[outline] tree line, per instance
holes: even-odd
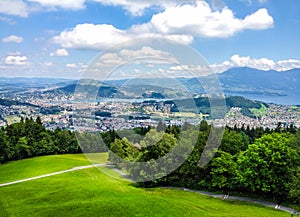
[[[204,120],[199,126],[192,126],[187,124],[181,127],[175,126],[164,126],[161,122],[156,129],[152,129],[139,141],[134,141],[130,138],[116,138],[110,147],[109,156],[109,160],[120,169],[126,170],[129,175],[135,178],[138,177],[147,179],[148,171],[167,171],[170,166],[177,163],[181,156],[174,156],[162,164],[154,161],[161,158],[171,151],[178,150],[178,153],[185,153],[185,150],[192,149],[191,153],[184,162],[184,163],[172,172],[161,178],[150,181],[137,183],[142,187],[165,186],[187,187],[187,188],[210,191],[221,192],[228,194],[246,195],[271,200],[278,203],[300,204],[300,132],[292,125],[285,128],[279,126],[273,130],[260,128],[252,129],[248,127],[240,129],[226,127],[220,146],[211,161],[203,167],[199,166],[200,157],[205,147],[211,128]],[[132,166],[131,162],[148,162],[142,166]]]
[[[57,128],[54,130],[46,130],[42,123],[39,116],[35,120],[27,118],[16,123],[0,128],[0,164],[8,161],[17,160],[38,156],[57,154],[72,154],[85,152],[86,153],[105,152],[109,149],[98,139],[100,138],[99,134],[91,133],[77,133]],[[100,134],[106,144],[110,144],[118,134],[114,131],[109,131]]]

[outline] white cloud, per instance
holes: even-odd
[[[69,56],[69,54],[67,50],[65,49],[58,49],[54,52],[52,52],[51,51],[50,56],[57,56],[61,57],[64,56],[62,57]]]
[[[298,60],[293,59],[290,59],[286,60],[280,60],[276,62],[278,63],[276,63],[280,69],[280,71],[290,70],[291,69],[296,68],[300,68],[300,61]]]
[[[79,67],[75,64],[66,64],[65,66],[69,68],[76,68]]]
[[[142,31],[145,26],[144,25],[136,26],[128,30],[122,30],[118,29],[111,25],[103,24],[96,25],[90,24],[84,23],[86,24],[78,24],[75,28],[66,30],[60,33],[60,35],[54,37],[53,40],[54,42],[59,44],[63,47],[70,48],[84,49],[88,49],[101,50],[113,45],[135,38],[140,37],[162,37],[162,34],[152,32],[148,32]],[[185,43],[190,43],[192,39],[192,36],[171,34],[165,37]]]
[[[36,2],[40,4],[41,6],[50,8],[54,8],[58,7],[64,9],[68,9],[75,10],[84,9],[85,7],[84,3],[85,3],[86,0],[27,0],[30,2]]]
[[[24,39],[22,39],[24,38],[19,36],[13,35],[11,35],[2,39],[2,42],[7,43],[22,43]]]
[[[274,23],[274,22],[273,18],[269,15],[267,9],[263,8],[261,9],[260,9],[254,13],[248,16],[247,15],[243,21],[243,25],[245,29],[251,29],[255,30],[266,29],[273,27]]]
[[[64,66],[68,68],[73,68],[86,69],[88,66],[86,64],[82,63],[69,63]]]
[[[214,72],[218,72],[217,73],[226,71],[228,69],[235,67],[249,67],[258,69],[263,70],[271,70],[284,71],[289,70],[295,68],[300,68],[300,61],[298,60],[291,59],[287,60],[280,60],[276,62],[276,61],[266,58],[255,59],[248,56],[245,57],[237,55],[233,55],[229,61],[224,61],[223,63],[219,64],[214,64],[210,65],[210,66]]]
[[[101,25],[87,24],[79,24],[74,28],[70,30],[66,30],[62,32],[59,36],[54,36],[54,42],[61,44],[63,47],[72,48],[80,48],[99,49],[104,48],[118,41],[121,42],[129,39],[129,38],[124,31],[117,29],[111,25],[107,25],[105,24]]]
[[[195,5],[185,4],[180,6],[167,8],[164,12],[154,15],[150,21],[146,23],[135,25],[128,29],[124,30],[119,29],[111,25],[103,24],[79,24],[73,28],[65,30],[53,38],[54,42],[59,44],[63,47],[68,48],[91,49],[101,50],[117,43],[120,43],[134,38],[147,37],[162,37],[172,39],[189,45],[195,37],[212,37],[214,38],[229,37],[238,32],[249,29],[254,30],[260,30],[270,28],[274,25],[273,19],[264,8],[257,11],[252,14],[247,16],[243,19],[236,18],[233,11],[226,7],[220,11],[211,9],[209,5],[204,1],[200,1]]]
[[[196,6],[190,5],[183,5],[179,7],[167,8],[164,12],[154,15],[151,20],[151,24],[160,32],[166,34],[188,34],[197,37],[228,37],[233,35],[238,32],[248,29],[264,29],[271,28],[274,22],[272,17],[268,13],[266,9],[261,9],[252,14],[247,16],[243,19],[236,18],[233,11],[226,7],[221,10],[213,11],[207,3],[203,1],[199,1]]]
[[[29,8],[27,4],[21,0],[1,0],[0,3],[0,13],[6,14],[9,15],[14,15],[23,17],[27,17],[29,13]]]
[[[29,59],[25,56],[7,56],[5,59],[5,64],[10,65],[29,65],[29,62],[27,60]]]

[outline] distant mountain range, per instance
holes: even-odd
[[[236,95],[243,96],[247,98],[259,100],[267,102],[271,102],[279,104],[295,104],[300,105],[300,68],[280,72],[273,70],[266,71],[250,68],[245,67],[243,68],[234,68],[230,69],[225,72],[218,75],[218,77],[223,87],[224,93],[228,95]]]
[[[52,85],[57,85],[61,84],[62,85],[66,84],[71,81],[73,81],[71,79],[51,78],[36,78],[16,77],[12,78],[4,77],[0,77],[0,87],[3,86],[7,86],[24,87],[30,87],[39,88],[48,87]]]
[[[300,69],[294,69],[286,71],[280,72],[273,70],[265,71],[246,67],[241,68],[233,68],[226,71],[224,73],[218,74],[218,77],[223,86],[225,92],[239,93],[257,93],[275,95],[287,95],[292,92],[293,93],[300,93]]]
[[[94,80],[91,80],[83,82],[76,83],[78,82],[73,82],[70,84],[57,88],[45,91],[43,92],[47,93],[51,93],[54,92],[64,94],[80,93],[78,92],[90,94],[89,95],[91,96],[97,94],[98,97],[111,97],[115,95],[118,91],[119,90],[115,87],[110,85],[101,84],[103,83]]]
[[[252,99],[270,102],[286,104],[300,104],[300,68],[281,72],[273,70],[266,71],[245,67],[232,68],[222,73],[216,75],[222,86],[223,90],[226,95],[237,95]],[[198,93],[205,93],[199,81],[206,84],[212,76],[207,76],[198,78],[178,78],[174,79],[158,78],[135,79],[111,80],[105,81],[105,84],[97,81],[89,80],[91,81],[80,82],[79,88],[88,92],[95,90],[94,86],[99,86],[98,97],[117,97],[158,98],[166,98],[185,97],[187,92]],[[65,79],[54,79],[36,78],[32,79],[28,78],[0,78],[0,91],[6,89],[15,87],[30,88],[35,87],[39,89],[52,87],[50,91],[54,91],[64,93],[73,93],[76,87],[77,81]]]
[[[217,77],[223,89],[223,92],[227,95],[235,95],[242,96],[253,99],[284,104],[300,104],[300,70],[299,68],[281,72],[273,70],[265,71],[247,67],[239,67],[237,68],[232,68],[222,73],[216,74]],[[188,91],[199,93],[204,93],[204,89],[199,82],[206,84],[212,77],[211,75],[206,77],[194,78],[177,78],[175,82],[170,82],[165,79],[148,79],[147,83],[152,85],[170,88],[173,85],[177,83],[184,86]],[[115,81],[105,81],[112,85],[121,86],[129,82],[128,80],[119,80]],[[137,84],[139,83],[138,79],[133,83]],[[145,78],[140,81],[145,83]]]

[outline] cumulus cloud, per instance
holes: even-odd
[[[259,30],[271,28],[274,23],[273,18],[269,15],[267,10],[263,8],[247,16],[243,19],[236,18],[233,11],[226,7],[221,10],[213,10],[205,1],[200,1],[195,5],[186,4],[179,6],[171,7],[160,13],[153,15],[150,21],[146,23],[135,25],[128,29],[124,30],[119,29],[111,25],[103,24],[79,24],[73,28],[65,30],[53,38],[55,42],[66,48],[93,49],[104,49],[111,45],[129,40],[133,38],[144,37],[162,37],[172,39],[187,44],[192,43],[195,37],[207,37],[220,38],[229,37],[237,33],[247,29],[254,30]]]
[[[166,34],[170,34],[174,33],[181,34],[185,33],[197,37],[217,37],[219,38],[231,36],[238,32],[248,29],[264,29],[271,28],[274,22],[273,19],[265,8],[260,9],[252,14],[248,15],[243,19],[236,18],[233,11],[226,7],[221,10],[214,11],[205,1],[199,1],[196,6],[190,5],[183,5],[179,7],[167,8],[164,12],[154,15],[151,20],[151,24],[160,32]]]
[[[5,59],[5,64],[10,65],[19,65],[17,66],[24,65],[29,65],[29,62],[27,60],[29,59],[25,56],[7,56]]]
[[[263,8],[250,15],[245,17],[245,18],[242,22],[245,29],[251,29],[255,30],[266,29],[273,27],[274,22],[273,18],[269,15],[267,9]]]
[[[69,54],[67,50],[65,49],[58,49],[54,52],[52,52],[51,51],[50,56],[57,56],[62,57],[69,56]]]
[[[293,59],[290,59],[286,60],[280,60],[275,63],[277,64],[279,69],[277,70],[282,71],[289,70],[295,68],[300,68],[300,61],[298,60]]]
[[[85,0],[27,0],[30,2],[35,2],[40,4],[41,6],[51,8],[58,8],[74,10],[84,9],[85,7],[84,2],[85,4]]]
[[[23,17],[27,17],[29,13],[29,8],[27,4],[21,0],[1,0],[0,3],[0,13],[11,15],[14,15]]]
[[[63,47],[67,48],[88,49],[92,49],[99,50],[104,49],[108,47],[134,38],[141,37],[162,37],[163,35],[159,33],[151,32],[147,32],[143,31],[145,26],[133,26],[133,28],[126,30],[122,30],[118,29],[111,25],[103,24],[99,24],[97,25],[84,23],[86,24],[78,24],[75,28],[66,30],[60,33],[60,35],[54,37],[53,40],[54,42],[59,44]],[[192,40],[192,36],[184,35],[171,34],[166,36],[167,38],[179,41],[183,43],[190,43]]]
[[[295,68],[300,68],[300,61],[298,60],[291,59],[287,60],[282,60],[276,61],[266,58],[255,59],[248,56],[243,57],[236,54],[234,55],[233,55],[229,61],[224,61],[223,63],[219,64],[214,64],[210,65],[210,66],[214,72],[218,72],[217,73],[226,71],[228,69],[235,67],[249,67],[258,69],[263,70],[271,70],[284,71],[289,70]]]
[[[2,39],[2,42],[7,43],[22,43],[24,39],[22,39],[24,38],[19,36],[13,35],[11,35]]]
[[[110,25],[103,24],[99,25],[89,24],[78,24],[74,29],[68,30],[63,31],[59,36],[54,36],[54,42],[61,44],[63,47],[72,48],[79,48],[100,49],[108,46],[118,41],[124,41],[130,39],[126,32],[115,28],[114,26]]]

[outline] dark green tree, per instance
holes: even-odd
[[[241,184],[253,192],[263,195],[265,194],[271,196],[274,201],[281,202],[282,199],[287,197],[289,193],[289,184],[294,175],[295,166],[299,161],[299,156],[295,150],[291,148],[289,144],[293,138],[291,134],[275,133],[271,133],[263,136],[255,141],[255,143],[249,146],[247,150],[239,155],[238,164],[238,178]]]
[[[8,139],[3,129],[0,129],[0,164],[7,160],[8,160],[10,154],[9,151],[10,151],[9,148]]]
[[[233,156],[229,153],[219,150],[215,157],[212,159],[211,164],[212,169],[211,169],[210,173],[212,177],[211,183],[212,187],[216,188],[219,190],[224,190],[229,192],[231,190],[235,188],[236,182],[236,174],[237,164],[234,160]]]
[[[121,139],[116,139],[112,144],[111,142],[111,147],[109,153],[109,158],[108,160],[113,163],[113,164],[119,168],[125,167],[127,161],[131,161],[137,158],[138,151],[136,147],[135,147],[125,138]]]
[[[226,129],[223,136],[221,143],[220,148],[222,151],[230,153],[232,155],[238,154],[242,149],[245,149],[245,145],[246,146],[249,144],[245,144],[245,138],[244,136],[244,139],[242,134],[232,130],[230,131],[227,129]]]

